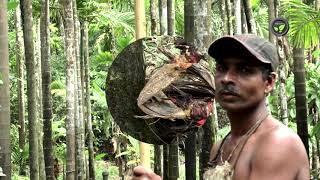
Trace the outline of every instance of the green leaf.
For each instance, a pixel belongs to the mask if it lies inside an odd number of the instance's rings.
[[[7,4],[7,10],[10,11],[16,9],[16,8],[19,4],[19,1],[9,1]]]
[[[274,26],[273,28],[275,32],[278,32],[279,28],[278,30],[278,27]]]
[[[283,32],[285,25],[285,24],[281,24],[279,27],[279,29],[280,31],[278,32]]]
[[[106,155],[106,153],[100,153],[102,154],[98,154],[95,158],[95,160],[100,161],[98,160],[103,160],[103,159]]]

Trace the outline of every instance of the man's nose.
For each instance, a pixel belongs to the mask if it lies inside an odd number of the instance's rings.
[[[221,83],[225,84],[229,84],[234,82],[235,75],[232,71],[228,71],[226,72],[225,72],[221,79]]]

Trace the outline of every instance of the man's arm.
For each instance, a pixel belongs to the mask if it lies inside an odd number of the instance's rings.
[[[275,132],[263,137],[264,138],[261,142],[257,147],[253,155],[251,163],[251,167],[250,180],[309,180],[309,164],[306,152],[301,140],[297,135],[292,132],[287,131],[283,132],[283,128],[281,131]]]

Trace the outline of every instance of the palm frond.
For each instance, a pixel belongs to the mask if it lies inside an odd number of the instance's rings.
[[[281,7],[289,21],[290,30],[289,31],[290,39],[295,47],[299,47],[310,48],[315,46],[320,43],[320,12],[299,1],[295,0],[282,0],[282,7]]]

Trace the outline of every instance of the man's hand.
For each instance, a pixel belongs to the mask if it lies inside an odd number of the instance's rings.
[[[162,178],[161,177],[157,175],[149,169],[142,166],[138,166],[133,169],[134,178],[133,176],[132,180],[162,180]]]

